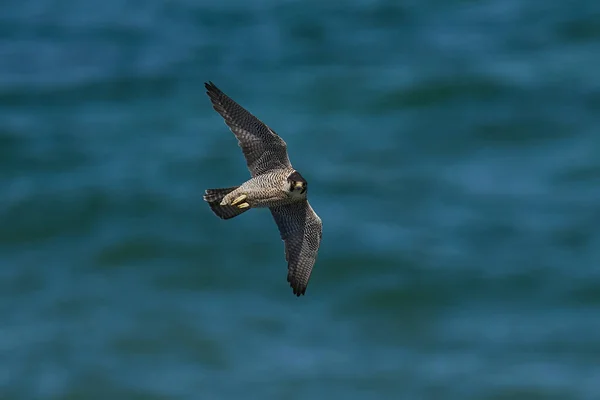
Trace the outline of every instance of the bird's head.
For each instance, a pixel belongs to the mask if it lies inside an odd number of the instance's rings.
[[[307,182],[302,176],[299,172],[295,171],[287,177],[287,181],[289,185],[289,192],[294,195],[306,196],[307,188]]]

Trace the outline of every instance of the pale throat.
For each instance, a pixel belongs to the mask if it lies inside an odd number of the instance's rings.
[[[306,191],[305,193],[301,193],[300,190],[295,190],[288,192],[288,193],[291,198],[297,199],[301,199],[306,197]]]

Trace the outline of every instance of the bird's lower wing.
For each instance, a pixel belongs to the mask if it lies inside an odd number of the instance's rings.
[[[271,207],[270,210],[279,229],[282,239],[285,243],[285,248],[286,260],[288,263],[288,275],[287,279],[293,289],[293,293],[299,296],[305,294],[306,289],[316,260],[322,237],[322,223],[320,219],[307,201],[281,206]]]
[[[213,107],[223,118],[225,122],[236,137],[246,159],[247,165],[252,176],[256,176],[271,170],[291,167],[287,152],[287,146],[284,140],[265,124],[225,94],[210,81],[205,86]]]

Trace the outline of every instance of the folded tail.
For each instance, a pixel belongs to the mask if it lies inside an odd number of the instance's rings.
[[[232,206],[228,205],[224,206],[221,206],[220,203],[225,196],[240,186],[235,187],[212,189],[207,189],[204,194],[203,198],[209,205],[212,210],[219,218],[224,219],[229,219],[237,216],[241,214],[250,209],[251,208],[245,208],[241,209],[236,206]]]

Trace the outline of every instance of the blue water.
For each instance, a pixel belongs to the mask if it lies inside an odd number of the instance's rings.
[[[0,13],[0,399],[338,399],[599,399],[600,393],[600,3],[594,0],[546,3],[511,0],[463,1],[239,1],[5,0]],[[249,177],[240,148],[204,93],[203,82],[210,80],[268,124],[288,142],[292,163],[310,181],[310,202],[324,222],[323,244],[305,297],[296,298],[287,283],[283,244],[268,210],[254,210],[228,222],[216,218],[201,198],[205,188],[238,185]]]

